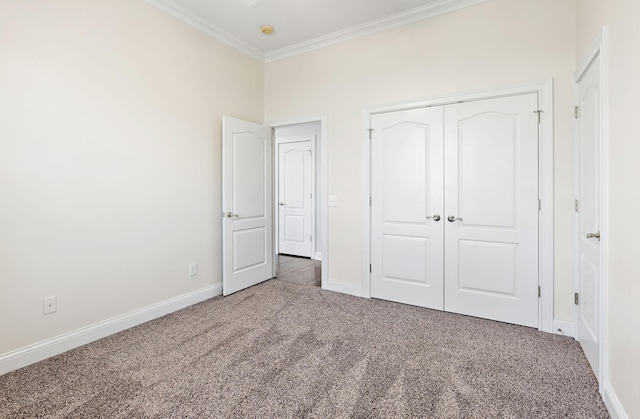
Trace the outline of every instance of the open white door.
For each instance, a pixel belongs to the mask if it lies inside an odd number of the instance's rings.
[[[577,220],[577,265],[577,293],[576,297],[577,311],[577,337],[596,375],[599,379],[599,364],[600,298],[599,294],[600,284],[600,190],[599,186],[600,136],[600,59],[598,55],[590,65],[578,83],[578,113],[577,145],[578,167],[576,214]]]
[[[223,294],[228,295],[271,278],[273,274],[272,193],[272,128],[224,116],[223,120],[222,153],[222,163],[223,255]]]
[[[279,244],[277,253],[306,257],[311,257],[312,241],[312,211],[314,203],[312,193],[312,180],[313,172],[312,167],[313,157],[312,140],[282,143],[278,144],[278,204],[279,208],[278,215],[278,237]]]
[[[531,94],[468,102],[446,106],[444,111],[445,133],[445,310],[452,312],[538,328],[538,225],[539,211],[538,188],[538,94]]]

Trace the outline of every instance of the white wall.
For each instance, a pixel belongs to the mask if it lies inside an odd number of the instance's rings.
[[[221,282],[221,114],[262,122],[263,115],[263,65],[140,0],[60,0],[54,1],[21,0],[0,2],[0,354]],[[56,294],[59,312],[45,317],[42,313],[42,298]],[[189,262],[198,262],[198,276],[187,277]]]
[[[638,241],[640,234],[640,197],[637,182],[640,177],[640,166],[638,162],[640,154],[640,127],[637,123],[640,93],[640,49],[638,45],[640,38],[640,3],[636,0],[577,0],[577,66],[597,37],[603,25],[608,25],[610,34],[609,85],[610,138],[609,147],[609,174],[610,212],[609,228],[610,246],[609,275],[609,361],[611,387],[629,418],[640,418],[640,328],[637,323],[640,318],[640,266],[637,262],[640,255]]]
[[[315,193],[316,200],[315,229],[315,244],[316,254],[322,250],[322,207],[323,209],[321,190],[322,190],[321,161],[321,125],[318,121],[317,123],[301,124],[279,127],[275,131],[275,137],[276,143],[280,140],[295,137],[315,137],[315,148],[314,152],[315,158]],[[312,258],[316,258],[316,255],[312,255]]]
[[[328,114],[328,194],[338,196],[339,206],[328,208],[329,279],[355,284],[361,281],[361,240],[363,107],[415,100],[482,89],[508,87],[555,78],[555,208],[554,215],[555,243],[555,317],[569,321],[573,320],[572,248],[572,74],[575,68],[575,0],[545,0],[531,1],[494,0],[473,7],[268,64],[265,68],[265,120],[291,120],[309,115]]]

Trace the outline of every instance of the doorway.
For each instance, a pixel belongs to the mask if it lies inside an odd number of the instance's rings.
[[[321,122],[316,122],[296,124],[274,127],[274,163],[275,189],[274,193],[275,249],[276,256],[275,273],[276,278],[308,285],[321,286],[322,270],[322,234],[318,234],[322,229],[323,209],[321,203],[322,180],[321,172],[322,162],[320,149],[321,135]]]
[[[313,144],[315,169],[312,173],[312,197],[316,203],[312,221],[312,253],[302,262],[308,265],[304,271],[299,271],[302,266],[298,263],[287,264],[287,269],[296,266],[297,276],[301,282],[325,287],[327,283],[327,214],[323,207],[326,200],[327,167],[326,162],[326,117],[277,124],[263,125],[224,116],[222,141],[223,161],[222,181],[223,279],[223,294],[228,295],[277,276],[278,260],[277,212],[279,207],[274,186],[277,170],[273,167],[277,157],[274,137],[278,131],[286,138],[309,139],[309,127],[316,129],[310,139]],[[313,273],[313,279],[300,274]]]

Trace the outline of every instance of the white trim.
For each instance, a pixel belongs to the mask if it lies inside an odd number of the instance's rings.
[[[414,22],[479,4],[489,0],[439,0],[434,3],[362,24],[275,50],[263,52],[246,42],[231,34],[225,30],[209,22],[204,18],[171,0],[146,0],[146,2],[177,18],[216,39],[261,62],[268,63],[340,43]]]
[[[627,419],[629,418],[615,392],[611,386],[609,382],[604,385],[603,400],[612,419]]]
[[[608,338],[608,289],[609,285],[608,272],[609,238],[609,166],[608,161],[609,127],[608,82],[609,78],[608,61],[608,27],[604,25],[600,34],[592,46],[574,75],[575,80],[574,89],[574,98],[577,99],[577,85],[585,74],[591,64],[598,55],[600,56],[600,105],[602,119],[600,129],[600,176],[599,180],[600,192],[600,217],[599,222],[601,235],[600,244],[600,262],[599,273],[600,277],[599,300],[599,349],[599,391],[605,397],[605,390],[609,385]],[[578,242],[575,238],[578,233],[576,216],[574,217],[574,272],[578,272],[577,267]],[[574,192],[578,194],[578,167],[577,164],[574,168]],[[574,140],[575,158],[577,158],[577,149],[578,133],[577,126],[574,132]],[[574,275],[574,291],[578,289],[578,276]],[[574,309],[574,320],[577,328],[578,321],[577,317],[578,311]],[[576,328],[576,338],[579,332]]]
[[[327,199],[328,191],[327,187],[328,173],[328,165],[327,161],[328,149],[328,132],[327,115],[316,117],[302,118],[285,121],[280,121],[265,123],[273,128],[283,127],[287,126],[320,122],[320,147],[321,169],[321,185],[320,204],[322,209],[321,220],[321,260],[321,280],[322,288],[326,289],[329,281],[328,276],[328,222]],[[316,248],[316,254],[318,253]]]
[[[275,50],[264,53],[264,61],[268,63],[333,45],[393,28],[450,12],[482,3],[488,0],[440,0],[440,1],[424,6],[389,16],[309,40]]]
[[[575,338],[575,322],[558,319],[554,319],[553,324],[553,333],[556,334],[570,337]]]
[[[316,250],[314,259],[320,261],[322,260],[322,252],[318,251],[317,252]]]
[[[540,215],[539,264],[539,282],[542,292],[539,302],[539,330],[552,333],[554,329],[553,307],[554,301],[553,240],[553,168],[554,120],[553,97],[553,80],[538,82],[519,86],[496,89],[487,89],[411,102],[368,107],[363,108],[363,147],[362,222],[362,250],[361,281],[364,297],[371,298],[369,266],[371,262],[370,249],[370,211],[369,200],[371,184],[371,148],[368,133],[371,116],[375,114],[410,109],[451,104],[463,101],[472,101],[530,93],[538,93],[539,107],[542,111],[539,135],[540,141],[539,179],[540,197],[542,204]]]
[[[359,297],[363,297],[363,288],[359,285],[333,280],[329,280],[327,281],[323,281],[323,286],[321,287],[325,290],[337,292],[350,295]]]
[[[234,36],[223,29],[206,21],[204,18],[170,0],[144,0],[148,3],[184,22],[192,26],[210,36],[253,58],[261,62],[265,61],[264,54],[256,48]]]
[[[85,327],[19,349],[0,356],[0,375],[4,374],[92,342],[179,310],[222,294],[222,284],[220,283],[170,299]]]

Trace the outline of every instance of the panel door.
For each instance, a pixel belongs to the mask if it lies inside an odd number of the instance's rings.
[[[228,117],[223,117],[222,159],[223,225],[223,294],[227,295],[271,278],[273,267],[272,203],[272,147],[271,128]]]
[[[278,145],[278,180],[279,186],[278,191],[279,197],[278,201],[279,237],[279,253],[307,257],[311,257],[312,237],[312,147],[311,141],[298,141],[300,142],[282,143]]]
[[[534,327],[538,326],[538,143],[537,93],[456,104],[446,106],[444,112],[445,136],[445,266],[445,310],[457,313]]]
[[[577,311],[577,337],[597,377],[599,373],[599,329],[600,243],[599,238],[590,236],[600,232],[600,210],[599,205],[600,195],[599,180],[600,114],[599,105],[600,85],[600,59],[598,56],[591,64],[583,77],[578,83],[578,96],[580,117],[577,121],[578,127],[578,175],[577,184],[578,188],[577,237],[577,291],[579,296]]]
[[[443,208],[443,153],[442,106],[381,114],[372,116],[372,195],[371,222],[372,297],[441,310],[443,306],[443,221],[441,217]]]

